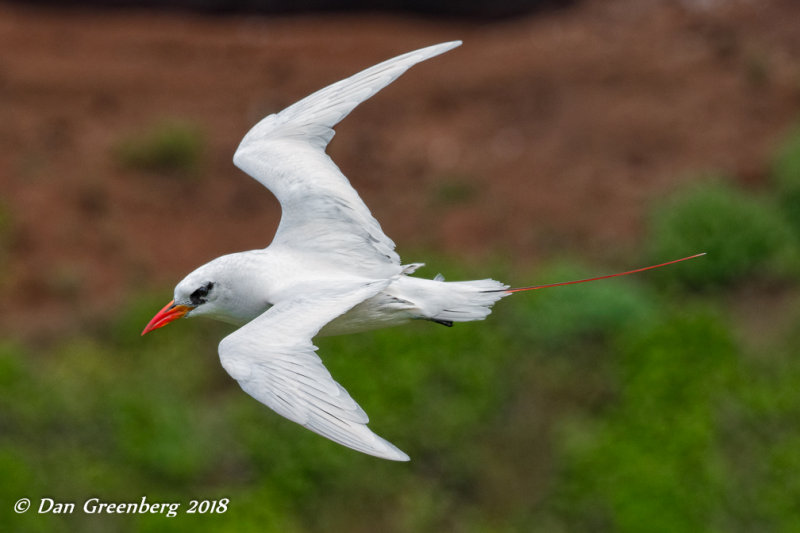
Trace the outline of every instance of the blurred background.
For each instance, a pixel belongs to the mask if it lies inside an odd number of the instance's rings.
[[[797,531],[800,518],[800,4],[793,0],[617,0],[476,2],[309,2],[0,2],[0,529],[9,531],[542,532],[591,531]],[[278,416],[243,393],[219,365],[215,346],[231,329],[213,322],[183,321],[142,338],[138,334],[187,272],[220,254],[268,245],[281,215],[275,198],[230,163],[241,137],[255,121],[324,86],[397,54],[455,38],[464,46],[417,66],[346,118],[328,149],[393,240],[405,262],[427,261],[418,275],[455,280],[489,276],[519,286],[604,274],[708,251],[704,258],[631,277],[517,295],[498,304],[488,321],[449,328],[428,324],[317,341],[327,367],[371,416],[371,428],[410,454],[410,464],[389,463],[340,447]],[[230,498],[227,513],[208,515],[84,515],[79,505],[90,496],[111,502],[139,501],[144,494],[150,502]],[[13,503],[23,497],[79,503],[73,516],[14,514]]]

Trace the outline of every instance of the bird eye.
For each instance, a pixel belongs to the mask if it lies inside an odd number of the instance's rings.
[[[209,282],[201,287],[197,289],[190,295],[190,299],[192,304],[196,306],[206,302],[206,298],[209,292],[214,286],[213,282]]]

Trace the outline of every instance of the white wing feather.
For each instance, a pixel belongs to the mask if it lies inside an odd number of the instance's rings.
[[[337,288],[325,287],[298,293],[314,295],[279,303],[224,339],[218,347],[222,365],[247,393],[279,414],[317,433],[343,445],[368,454],[392,460],[407,461],[408,456],[389,442],[375,434],[367,427],[368,415],[332,377],[321,361],[311,340],[325,324],[344,313],[360,302],[376,294],[388,285],[388,281],[365,283],[340,283]]]
[[[343,265],[354,271],[396,273],[400,260],[392,240],[387,237],[367,207],[335,164],[324,151],[334,134],[333,127],[362,102],[372,96],[417,63],[461,45],[459,40],[425,48],[393,58],[320,90],[276,114],[270,115],[260,121],[245,135],[234,156],[234,163],[273,192],[282,206],[282,217],[272,245],[288,247],[311,254],[324,255],[326,260]]]

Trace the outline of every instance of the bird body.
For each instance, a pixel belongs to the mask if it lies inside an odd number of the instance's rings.
[[[480,320],[489,315],[491,304],[510,293],[504,291],[508,286],[490,279],[462,282],[446,282],[440,275],[436,280],[409,276],[423,264],[419,263],[404,266],[395,274],[387,278],[369,277],[326,262],[324,256],[268,247],[267,249],[246,251],[221,256],[193,271],[176,286],[174,303],[194,307],[185,315],[191,317],[202,316],[241,326],[259,316],[278,303],[334,287],[372,287],[376,292],[339,316],[335,317],[320,330],[319,336],[347,334],[403,324],[415,319],[429,320],[442,323]],[[213,287],[203,296],[197,295],[193,303],[191,295],[210,283]]]
[[[491,304],[506,295],[507,286],[492,280],[455,283],[409,277],[420,264],[402,265],[393,241],[388,238],[350,183],[324,151],[334,134],[332,127],[358,105],[402,74],[412,65],[460,45],[459,41],[432,46],[391,59],[321,90],[291,106],[258,122],[244,137],[234,156],[234,163],[273,192],[282,206],[282,218],[273,241],[267,248],[221,256],[189,274],[175,287],[174,300],[158,313],[144,330],[143,334],[184,316],[205,316],[242,326],[219,343],[220,363],[247,393],[282,415],[341,444],[385,459],[408,460],[408,456],[367,428],[368,416],[325,369],[310,339],[318,335],[343,334],[399,324],[418,318],[444,323],[481,319],[489,314]]]
[[[222,365],[246,392],[281,415],[336,442],[368,454],[391,460],[408,461],[408,455],[367,428],[367,414],[331,376],[318,356],[311,339],[319,335],[335,335],[391,326],[418,319],[444,324],[485,319],[495,302],[515,292],[541,287],[513,289],[493,279],[448,282],[438,275],[432,280],[410,276],[421,264],[401,264],[394,242],[387,237],[363,201],[324,150],[334,134],[333,127],[353,109],[417,63],[461,45],[458,40],[425,48],[393,58],[327,87],[260,121],[245,135],[235,153],[234,163],[270,190],[281,203],[282,217],[273,241],[267,248],[220,256],[189,274],[175,288],[173,300],[152,318],[142,335],[182,317],[205,316],[241,326],[222,340],[218,348]]]

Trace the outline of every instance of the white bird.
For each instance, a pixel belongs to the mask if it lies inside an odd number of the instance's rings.
[[[382,232],[380,225],[325,150],[334,135],[333,127],[359,105],[416,64],[461,45],[455,40],[400,55],[329,86],[258,122],[244,137],[233,158],[235,164],[274,193],[282,206],[282,218],[272,242],[267,248],[224,255],[194,270],[175,287],[173,300],[149,321],[142,335],[182,317],[206,316],[241,326],[218,345],[221,364],[249,395],[283,416],[346,447],[389,460],[408,461],[408,455],[367,428],[368,415],[332,377],[316,353],[312,338],[318,335],[335,335],[386,327],[421,319],[449,326],[456,322],[483,320],[495,302],[513,292],[589,280],[515,289],[492,279],[446,283],[442,277],[423,279],[409,276],[421,263],[402,265],[393,241]],[[622,275],[654,267],[607,276]]]

